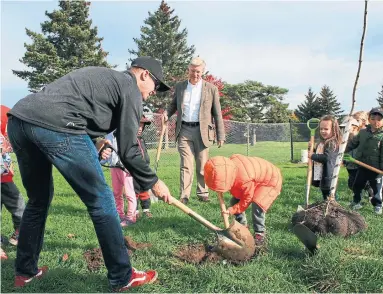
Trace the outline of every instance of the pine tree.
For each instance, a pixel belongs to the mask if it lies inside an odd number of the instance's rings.
[[[340,104],[337,100],[336,97],[330,87],[326,85],[324,85],[321,89],[321,93],[320,91],[319,96],[317,99],[319,113],[318,111],[318,117],[325,115],[333,115],[337,118],[341,117],[343,112],[343,110],[341,110]]]
[[[380,92],[378,92],[378,96],[377,101],[379,103],[380,107],[383,107],[383,84]]]
[[[97,36],[98,31],[97,27],[92,27],[92,22],[89,18],[89,12],[90,2],[80,1],[59,1],[59,9],[50,13],[46,11],[45,14],[49,19],[41,24],[42,33],[36,33],[26,28],[26,33],[32,40],[32,44],[24,44],[26,51],[20,62],[33,69],[32,71],[23,71],[13,70],[14,74],[28,82],[28,87],[31,92],[37,92],[45,85],[51,82],[73,70],[88,66],[95,66],[114,67],[107,63],[105,59],[108,53],[103,50],[101,46],[102,38]]]
[[[307,122],[309,119],[314,118],[318,116],[318,106],[316,100],[317,98],[310,87],[307,94],[305,96],[305,100],[302,104],[298,105],[296,111],[295,109],[295,114],[301,122]]]
[[[162,62],[165,80],[171,87],[178,81],[186,79],[187,67],[195,51],[194,45],[188,47],[187,42],[187,28],[180,30],[181,20],[174,13],[174,9],[170,8],[165,1],[162,1],[158,9],[153,13],[149,12],[149,17],[144,20],[144,26],[141,27],[141,33],[140,38],[133,39],[137,46],[137,50],[127,50],[134,56],[129,59],[131,61],[138,56],[151,56]],[[152,97],[151,100],[156,109],[163,108],[169,103],[171,95],[168,93],[163,94],[157,94],[157,97]]]

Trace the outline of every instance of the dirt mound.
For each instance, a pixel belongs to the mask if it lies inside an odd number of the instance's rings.
[[[151,247],[153,245],[149,243],[139,243],[134,241],[131,237],[127,236],[124,237],[125,241],[125,244],[128,249],[134,251],[139,250],[145,248]]]
[[[223,258],[219,256],[216,252],[211,251],[211,248],[202,244],[190,244],[179,247],[177,251],[174,255],[178,258],[189,263],[196,264],[200,264],[205,262],[210,263],[216,263],[222,260]]]
[[[93,249],[88,250],[84,253],[84,257],[87,263],[88,270],[92,272],[99,270],[104,264],[103,256],[100,248],[95,248]]]
[[[228,242],[224,242],[220,241],[220,237],[218,237],[218,242],[215,250],[218,254],[234,263],[240,263],[246,261],[250,259],[255,255],[256,251],[255,241],[253,236],[250,232],[248,228],[234,221],[230,226],[228,230],[226,230],[226,234],[231,240],[235,240],[236,244],[235,243],[231,244]],[[237,244],[242,245],[238,248]]]
[[[302,223],[315,233],[323,234],[323,235],[331,233],[331,234],[346,237],[357,233],[366,229],[367,225],[363,217],[358,213],[344,209],[340,204],[335,201],[322,201],[309,205],[307,209],[295,213],[292,217],[292,224]]]
[[[99,270],[104,264],[104,261],[101,249],[99,248],[95,248],[93,249],[87,250],[83,255],[87,263],[88,270],[92,272]],[[127,246],[128,253],[131,257],[134,251],[153,246],[151,245],[153,244],[145,243],[139,243],[134,241],[131,237],[125,236],[125,238],[124,236],[126,248]]]

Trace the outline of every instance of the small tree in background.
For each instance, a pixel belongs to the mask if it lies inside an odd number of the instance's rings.
[[[178,81],[186,79],[187,68],[196,50],[193,45],[189,47],[187,44],[187,28],[181,29],[181,21],[178,16],[174,15],[174,9],[171,9],[165,1],[161,1],[159,8],[153,13],[149,12],[149,17],[144,20],[144,26],[140,28],[141,33],[140,38],[132,38],[137,46],[137,50],[131,49],[127,51],[134,56],[130,59],[131,61],[139,56],[151,56],[162,62],[165,80],[171,87]],[[171,93],[157,93],[156,97],[152,97],[151,100],[156,111],[167,106],[171,100]]]
[[[382,91],[378,92],[378,96],[377,101],[379,103],[380,107],[383,107],[383,86],[382,84],[381,90]]]
[[[324,85],[321,90],[317,99],[319,113],[318,114],[319,117],[325,115],[333,115],[337,118],[341,118],[343,111],[341,108],[340,103],[338,102],[336,97],[330,87],[326,85]]]
[[[316,94],[314,94],[311,88],[312,87],[310,87],[307,94],[305,96],[305,100],[302,104],[298,105],[296,110],[294,112],[298,119],[302,122],[307,122],[309,119],[314,118],[319,116],[318,106]]]

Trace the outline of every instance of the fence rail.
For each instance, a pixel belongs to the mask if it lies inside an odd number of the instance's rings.
[[[234,153],[241,153],[248,156],[258,156],[263,157],[259,153],[260,149],[265,149],[260,153],[263,153],[269,149],[270,153],[265,159],[272,160],[274,156],[285,162],[298,162],[301,158],[301,150],[307,149],[307,143],[310,138],[310,133],[305,123],[277,123],[273,124],[257,123],[249,123],[226,120],[224,120],[224,126],[226,135],[225,148],[232,148]],[[159,137],[161,133],[161,116],[158,114],[154,114],[153,123],[145,128],[143,136],[152,159],[159,142]],[[162,156],[178,156],[177,143],[175,139],[176,121],[176,117],[174,116],[168,120],[168,126],[163,139]],[[210,151],[213,155],[218,152]],[[171,157],[163,160],[171,160]]]

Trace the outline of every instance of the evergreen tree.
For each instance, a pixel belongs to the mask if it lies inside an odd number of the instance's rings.
[[[312,91],[311,87],[310,87],[307,94],[305,96],[305,100],[302,104],[298,105],[296,111],[295,109],[295,114],[301,123],[302,122],[306,122],[310,119],[313,118],[318,117],[318,105],[316,101],[317,97],[316,96]]]
[[[378,92],[378,96],[377,101],[379,103],[380,107],[383,107],[383,84],[380,92]]]
[[[34,70],[29,71],[27,70],[23,71],[13,70],[14,74],[28,82],[28,87],[31,92],[37,92],[45,85],[51,82],[73,70],[88,66],[97,66],[112,67],[105,59],[108,53],[103,50],[101,46],[102,38],[97,36],[97,27],[92,27],[92,22],[89,18],[89,12],[90,2],[80,1],[59,1],[59,9],[50,13],[46,11],[45,14],[49,19],[41,24],[42,33],[36,33],[26,28],[26,33],[32,40],[32,44],[24,44],[26,51],[23,58],[19,61]]]
[[[141,27],[141,33],[140,38],[133,39],[137,46],[137,50],[130,49],[128,52],[134,56],[129,60],[131,61],[139,56],[151,56],[162,62],[165,80],[171,87],[178,81],[186,79],[187,68],[192,57],[195,52],[194,46],[187,47],[187,28],[180,30],[181,20],[174,13],[174,9],[171,9],[165,1],[162,1],[158,9],[153,13],[149,12],[149,17],[144,20],[144,26]],[[171,98],[171,92],[162,94],[158,93],[156,97],[152,97],[151,100],[156,109],[163,108],[168,104]]]
[[[337,118],[341,117],[343,112],[343,110],[341,110],[340,104],[337,100],[336,97],[330,87],[326,85],[324,85],[321,89],[321,93],[320,91],[319,96],[317,99],[319,113],[318,111],[318,118],[324,115],[333,115]]]

